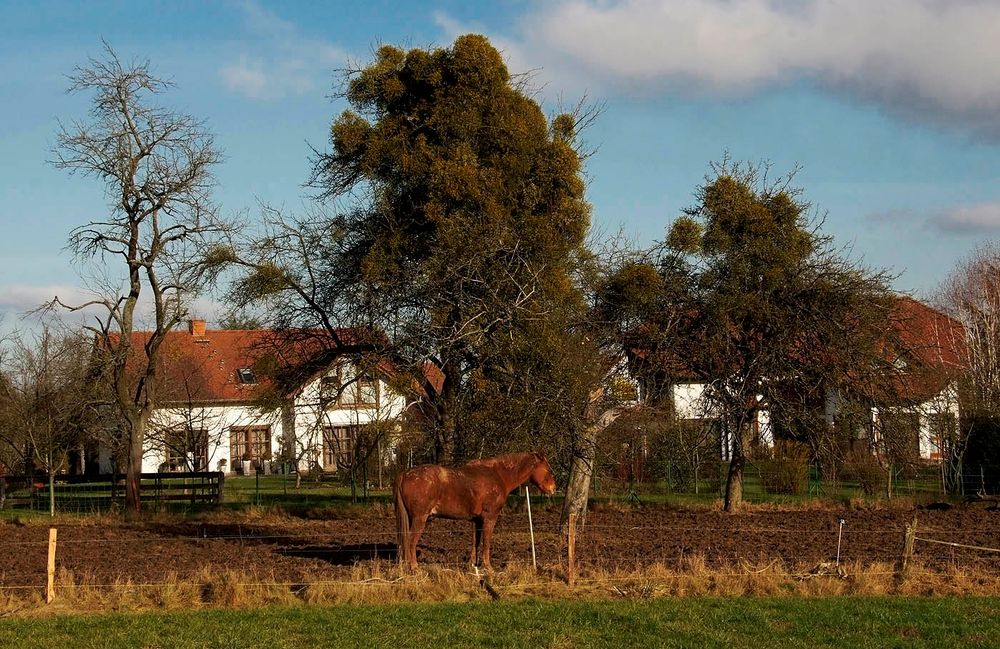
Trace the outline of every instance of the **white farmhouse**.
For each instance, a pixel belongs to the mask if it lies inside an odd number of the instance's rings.
[[[162,387],[147,436],[142,472],[220,470],[231,474],[256,471],[303,470],[315,467],[328,472],[350,463],[356,437],[362,428],[371,424],[395,427],[406,405],[406,398],[388,385],[393,371],[385,362],[368,362],[361,351],[363,347],[348,329],[329,336],[314,332],[279,333],[269,330],[208,330],[204,320],[191,320],[187,329],[169,332],[162,349]],[[111,472],[111,459],[106,451],[101,456],[100,472]],[[135,332],[133,345],[140,345],[147,333]]]
[[[897,299],[892,318],[903,348],[886,352],[896,369],[883,385],[861,387],[848,384],[837,390],[829,389],[821,403],[815,404],[830,427],[848,424],[843,415],[844,398],[855,398],[863,391],[870,408],[860,421],[850,419],[851,435],[857,446],[867,447],[874,452],[882,452],[887,432],[891,430],[893,443],[905,446],[895,451],[935,462],[947,456],[950,442],[954,440],[960,415],[957,382],[961,361],[963,334],[961,324],[923,303],[906,296]],[[669,387],[675,415],[680,420],[708,425],[718,417],[718,409],[711,396],[711,386],[691,377],[682,360],[669,357],[659,360],[674,378]],[[775,439],[781,437],[780,422],[774,422],[764,402],[749,426],[747,444],[773,446]],[[730,460],[733,440],[717,439],[722,460]],[[641,349],[632,349],[633,356],[644,362],[650,361]]]

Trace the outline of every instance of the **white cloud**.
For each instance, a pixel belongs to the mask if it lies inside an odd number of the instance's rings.
[[[239,5],[247,29],[250,34],[248,51],[240,52],[236,61],[222,66],[218,75],[227,89],[252,99],[263,100],[304,94],[329,81],[332,69],[344,63],[347,58],[346,52],[330,42],[304,35],[295,24],[279,17],[253,0],[247,0]]]
[[[959,206],[929,219],[929,223],[938,229],[947,232],[961,234],[995,234],[1000,233],[1000,201]]]
[[[72,312],[60,307],[42,311],[41,307],[51,303],[57,296],[64,305],[79,306],[98,298],[97,293],[81,287],[66,285],[43,285],[11,284],[0,286],[0,337],[12,330],[37,328],[43,321],[58,321],[71,326],[96,325],[96,318],[106,319],[107,311],[100,305],[89,306],[80,311]],[[205,319],[215,324],[225,313],[225,306],[209,296],[194,298],[188,306],[189,317]],[[147,290],[140,301],[136,325],[139,329],[149,327],[153,317],[153,306]]]
[[[83,290],[77,287],[62,285],[37,286],[21,284],[0,286],[0,309],[21,312],[33,310],[44,304],[52,301],[54,297],[58,296],[65,301],[74,302],[82,302],[90,299]]]
[[[241,56],[238,64],[223,67],[220,72],[223,81],[227,88],[245,96],[256,99],[265,98],[272,89],[267,76],[260,61],[251,61],[245,56]]]
[[[949,208],[930,211],[920,211],[895,209],[867,216],[867,221],[873,225],[895,228],[916,226],[925,230],[954,235],[993,235],[1000,234],[1000,201],[988,201],[984,202],[956,205]]]
[[[52,302],[56,296],[70,304],[81,304],[92,299],[92,295],[79,287],[64,285],[45,285],[41,286],[22,284],[0,285],[0,337],[12,331],[33,329],[51,318],[69,323],[80,323],[93,316],[97,312],[93,310],[71,314],[63,310],[41,311],[43,306]]]
[[[757,92],[768,87],[804,80],[881,105],[898,114],[1000,134],[1000,2],[985,0],[567,0],[547,5],[524,17],[515,41],[503,38],[510,61],[545,67],[544,77],[564,88],[569,81],[601,93],[623,88],[672,89],[698,94],[728,97]],[[442,26],[448,26],[448,18],[437,19]]]

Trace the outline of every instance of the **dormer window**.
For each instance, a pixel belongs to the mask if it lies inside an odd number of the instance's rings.
[[[241,368],[237,370],[237,375],[238,379],[241,384],[256,384],[258,381],[255,372],[250,368]]]
[[[359,404],[375,406],[378,404],[379,388],[377,379],[366,373],[358,378],[357,386],[358,392],[358,400]]]
[[[341,380],[338,373],[332,373],[320,379],[320,399],[321,403],[324,407],[337,404],[340,400],[341,386]]]

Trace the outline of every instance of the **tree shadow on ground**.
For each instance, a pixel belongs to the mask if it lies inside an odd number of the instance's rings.
[[[395,544],[362,543],[335,547],[315,545],[279,548],[275,550],[276,554],[287,556],[321,560],[337,566],[346,566],[353,565],[361,561],[383,560],[396,561],[397,557],[397,548]]]

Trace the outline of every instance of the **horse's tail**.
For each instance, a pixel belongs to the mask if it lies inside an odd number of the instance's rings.
[[[394,504],[397,521],[397,558],[401,564],[406,562],[407,543],[409,535],[409,515],[404,502],[402,490],[403,470],[396,477],[394,483]]]

